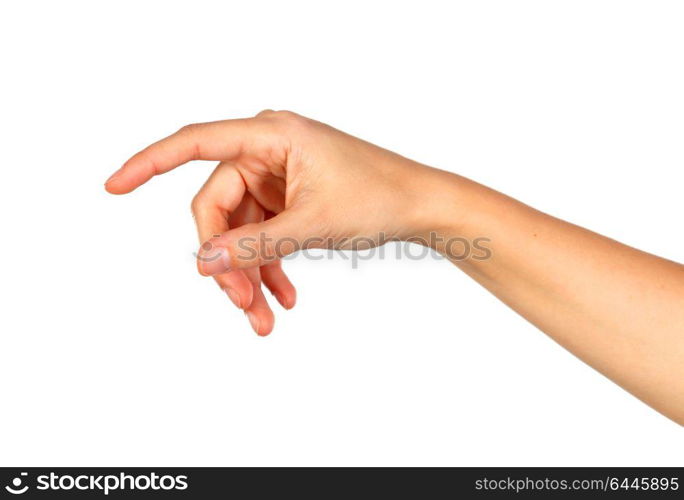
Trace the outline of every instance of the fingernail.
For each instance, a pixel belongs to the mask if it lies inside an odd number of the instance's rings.
[[[237,307],[241,309],[242,307],[241,299],[239,294],[234,290],[230,288],[226,287],[223,291],[227,294],[230,299]]]
[[[280,293],[276,293],[274,294],[277,300],[284,308],[290,310],[293,306],[293,304],[291,304],[287,301],[285,299]]]
[[[105,185],[107,184],[116,178],[120,175],[123,169],[123,167],[121,167],[109,177],[105,183]]]
[[[213,247],[210,245],[206,248],[204,244],[198,255],[198,266],[201,273],[206,276],[224,273],[230,270],[230,258],[227,249],[223,247]]]
[[[258,319],[254,314],[250,312],[246,312],[246,315],[254,331],[258,334],[260,334],[259,332],[259,328],[260,324]]]

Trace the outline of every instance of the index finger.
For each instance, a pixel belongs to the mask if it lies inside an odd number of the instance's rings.
[[[253,149],[266,141],[273,140],[273,131],[268,122],[253,118],[247,118],[196,124],[185,126],[175,133],[149,146],[132,157],[105,182],[105,189],[112,194],[124,194],[130,192],[146,182],[156,175],[162,174],[192,160],[216,160],[220,161],[234,159],[242,153]]]

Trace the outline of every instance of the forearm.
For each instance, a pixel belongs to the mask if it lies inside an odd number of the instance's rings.
[[[110,193],[128,193],[154,176],[196,159],[222,161],[193,201],[193,211],[203,243],[198,255],[198,268],[204,276],[212,275],[236,306],[245,310],[256,334],[269,335],[275,318],[262,292],[261,280],[287,309],[295,304],[295,289],[272,257],[282,257],[314,241],[348,241],[380,242],[380,235],[401,239],[424,237],[474,279],[569,350],[654,407],[679,422],[684,423],[684,266],[636,250],[539,212],[508,197],[456,175],[424,166],[295,113],[265,111],[253,118],[207,123],[187,127],[131,157],[105,184]],[[448,244],[458,239],[474,242],[485,237],[491,255],[458,259],[448,252]],[[244,256],[244,241],[267,242],[257,251]],[[291,242],[283,249],[281,241]]]
[[[587,230],[542,213],[499,193],[457,176],[450,176],[448,183],[442,176],[439,181],[441,196],[451,196],[453,201],[448,212],[453,222],[449,224],[444,213],[435,214],[441,243],[436,248],[444,253],[444,242],[456,237],[468,239],[487,238],[491,255],[485,259],[452,259],[456,265],[504,302],[563,346],[647,403],[681,424],[684,423],[684,266],[637,250]]]

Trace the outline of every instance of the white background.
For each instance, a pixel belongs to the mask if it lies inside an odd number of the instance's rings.
[[[122,198],[106,194],[101,184],[130,154],[187,123],[251,115],[264,108],[290,109],[326,122],[419,161],[469,176],[548,212],[672,260],[684,261],[682,214],[684,107],[684,5],[680,2],[347,2],[314,2],[5,2],[0,9],[0,144],[0,207],[2,211],[0,353],[0,465],[682,465],[683,428],[664,418],[556,345],[447,262],[387,259],[362,262],[356,271],[342,258],[314,262],[298,259],[285,263],[300,296],[294,311],[278,310],[274,334],[260,339],[212,281],[197,275],[192,254],[198,247],[188,203],[214,165],[198,162],[175,171]]]

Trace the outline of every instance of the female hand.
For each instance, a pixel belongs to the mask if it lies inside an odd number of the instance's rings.
[[[354,241],[370,246],[392,239],[419,239],[441,252],[473,278],[563,346],[643,400],[680,423],[684,423],[684,266],[637,250],[538,211],[511,198],[456,175],[432,169],[293,113],[266,111],[251,119],[192,125],[134,155],[105,185],[111,193],[127,193],[153,177],[195,158],[221,161],[192,204],[203,246],[197,259],[201,274],[212,275],[238,306],[245,309],[257,334],[267,335],[273,327],[273,315],[261,291],[262,281],[288,309],[295,303],[295,292],[277,259],[300,248],[323,247],[355,248]],[[485,235],[492,245],[486,258],[455,259],[449,251],[450,241],[474,241]]]
[[[279,258],[302,248],[353,248],[355,240],[372,247],[381,238],[405,239],[427,230],[435,221],[426,216],[430,206],[436,203],[435,195],[421,196],[430,190],[426,184],[429,178],[445,174],[291,112],[266,110],[251,118],[190,125],[134,155],[106,182],[106,189],[113,194],[126,194],[151,179],[191,160],[215,160],[221,162],[191,203],[202,245],[198,255],[199,273],[212,276],[237,306],[244,309],[254,330],[260,335],[267,335],[273,328],[274,316],[261,290],[264,283],[284,308],[294,307],[296,291],[282,270]]]

